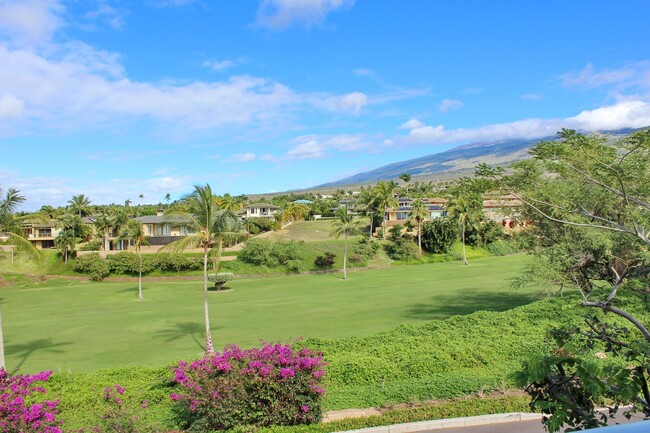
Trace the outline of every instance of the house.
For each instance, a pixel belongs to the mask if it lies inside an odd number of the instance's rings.
[[[49,221],[27,222],[22,226],[27,239],[35,248],[40,249],[54,248],[55,244],[54,240],[58,235],[61,230],[55,227],[54,221],[50,220]]]
[[[388,208],[385,213],[386,225],[390,227],[397,225],[403,225],[410,219],[411,207],[414,200],[406,197],[400,197],[398,200],[398,208]],[[441,198],[423,198],[422,201],[427,205],[428,211],[427,219],[433,219],[441,217],[445,214],[444,206],[448,200]]]
[[[244,207],[238,214],[242,220],[253,218],[273,218],[276,213],[281,210],[281,208],[272,204],[268,203],[256,203]]]
[[[141,223],[143,231],[150,246],[159,246],[166,245],[180,238],[193,233],[188,230],[188,228],[181,225],[182,221],[177,219],[177,223],[175,224],[174,219],[159,213],[158,215],[152,216],[145,216],[134,218]]]

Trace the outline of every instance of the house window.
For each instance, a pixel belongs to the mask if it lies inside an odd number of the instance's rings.
[[[409,218],[409,212],[397,212],[397,220],[405,220]]]
[[[51,230],[50,228],[47,228],[43,229],[38,229],[38,236],[41,237],[51,237],[52,235]]]

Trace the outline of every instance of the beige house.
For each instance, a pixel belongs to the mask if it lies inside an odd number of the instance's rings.
[[[257,203],[246,206],[238,213],[243,220],[253,218],[273,218],[276,213],[281,210],[281,208],[272,204],[268,203]]]
[[[30,222],[23,224],[23,230],[27,239],[35,248],[40,249],[54,248],[55,246],[54,239],[58,236],[60,229],[56,228],[53,221],[42,221],[38,222]]]
[[[390,227],[400,224],[403,225],[410,219],[411,207],[414,200],[409,198],[398,198],[398,208],[388,208],[385,213],[386,225]],[[444,207],[447,201],[445,198],[423,198],[422,201],[427,205],[428,211],[427,219],[434,219],[444,216],[445,212]]]
[[[187,228],[173,222],[170,218],[163,215],[157,215],[155,216],[145,216],[134,218],[142,224],[144,233],[147,238],[149,245],[156,246],[166,245],[174,241],[191,233]]]

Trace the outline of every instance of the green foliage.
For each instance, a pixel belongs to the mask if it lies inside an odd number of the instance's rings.
[[[215,288],[219,289],[228,282],[232,281],[235,277],[233,273],[229,272],[220,272],[215,274],[213,273],[208,274],[208,282],[214,282]]]
[[[424,248],[428,251],[435,254],[445,254],[449,252],[454,243],[459,238],[459,231],[456,222],[448,218],[438,218],[433,220],[424,222],[422,229],[422,243]]]
[[[287,265],[289,261],[302,259],[302,253],[296,241],[271,241],[264,239],[249,239],[238,255],[238,259],[244,262],[260,266],[275,267],[281,265]]]
[[[331,252],[327,252],[323,255],[321,255],[315,258],[314,264],[319,268],[326,269],[332,268],[335,263],[336,254],[335,254]]]
[[[350,261],[360,263],[365,262],[374,258],[380,250],[381,246],[377,241],[371,240],[366,237],[361,237],[352,247],[353,256],[350,257]],[[355,255],[359,258],[354,260]]]
[[[98,251],[101,249],[102,245],[102,241],[98,239],[96,239],[88,242],[80,246],[79,250],[84,251]]]
[[[155,256],[156,263],[155,268],[162,271],[177,272],[188,270],[203,270],[203,264],[202,257],[198,255],[192,255],[177,253],[160,253]]]
[[[516,253],[520,251],[517,245],[514,241],[510,240],[497,240],[487,245],[487,249],[490,254],[496,256],[503,256]]]
[[[487,246],[496,241],[504,235],[502,225],[495,221],[483,218],[480,218],[478,222],[471,226],[467,227],[466,234],[466,241],[467,245],[476,246],[476,247]]]
[[[251,235],[255,235],[261,233],[271,231],[274,229],[274,221],[270,218],[251,218],[246,221],[245,226]]]
[[[418,247],[412,240],[402,236],[401,234],[403,227],[399,224],[392,227],[389,238],[390,242],[384,246],[386,253],[392,260],[401,261],[407,261],[417,259],[419,255]]]
[[[90,254],[85,254],[78,257],[73,261],[73,271],[86,274],[90,276],[91,280],[96,281],[100,281],[109,275],[110,271],[106,260],[105,260],[97,253],[88,253]]]

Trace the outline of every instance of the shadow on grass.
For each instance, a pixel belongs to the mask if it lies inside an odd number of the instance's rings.
[[[19,344],[5,344],[5,353],[10,356],[19,358],[19,362],[14,366],[18,371],[27,360],[34,355],[38,355],[41,353],[47,353],[62,354],[67,352],[59,347],[70,345],[73,343],[67,342],[55,342],[50,338],[45,338],[41,339],[37,339]]]
[[[509,292],[485,293],[484,291],[476,289],[466,289],[457,293],[451,294],[443,294],[431,297],[431,302],[414,304],[408,306],[402,315],[403,317],[420,319],[425,320],[436,320],[445,319],[454,315],[466,315],[480,310],[497,311],[505,311],[520,306],[525,305],[540,299],[538,294],[531,293]]]
[[[205,328],[204,324],[197,322],[178,322],[171,325],[166,329],[158,331],[156,337],[159,338],[163,338],[166,343],[172,342],[188,336],[192,338],[192,339],[201,350],[205,350],[204,341]],[[221,328],[219,327],[211,326],[211,332]]]

